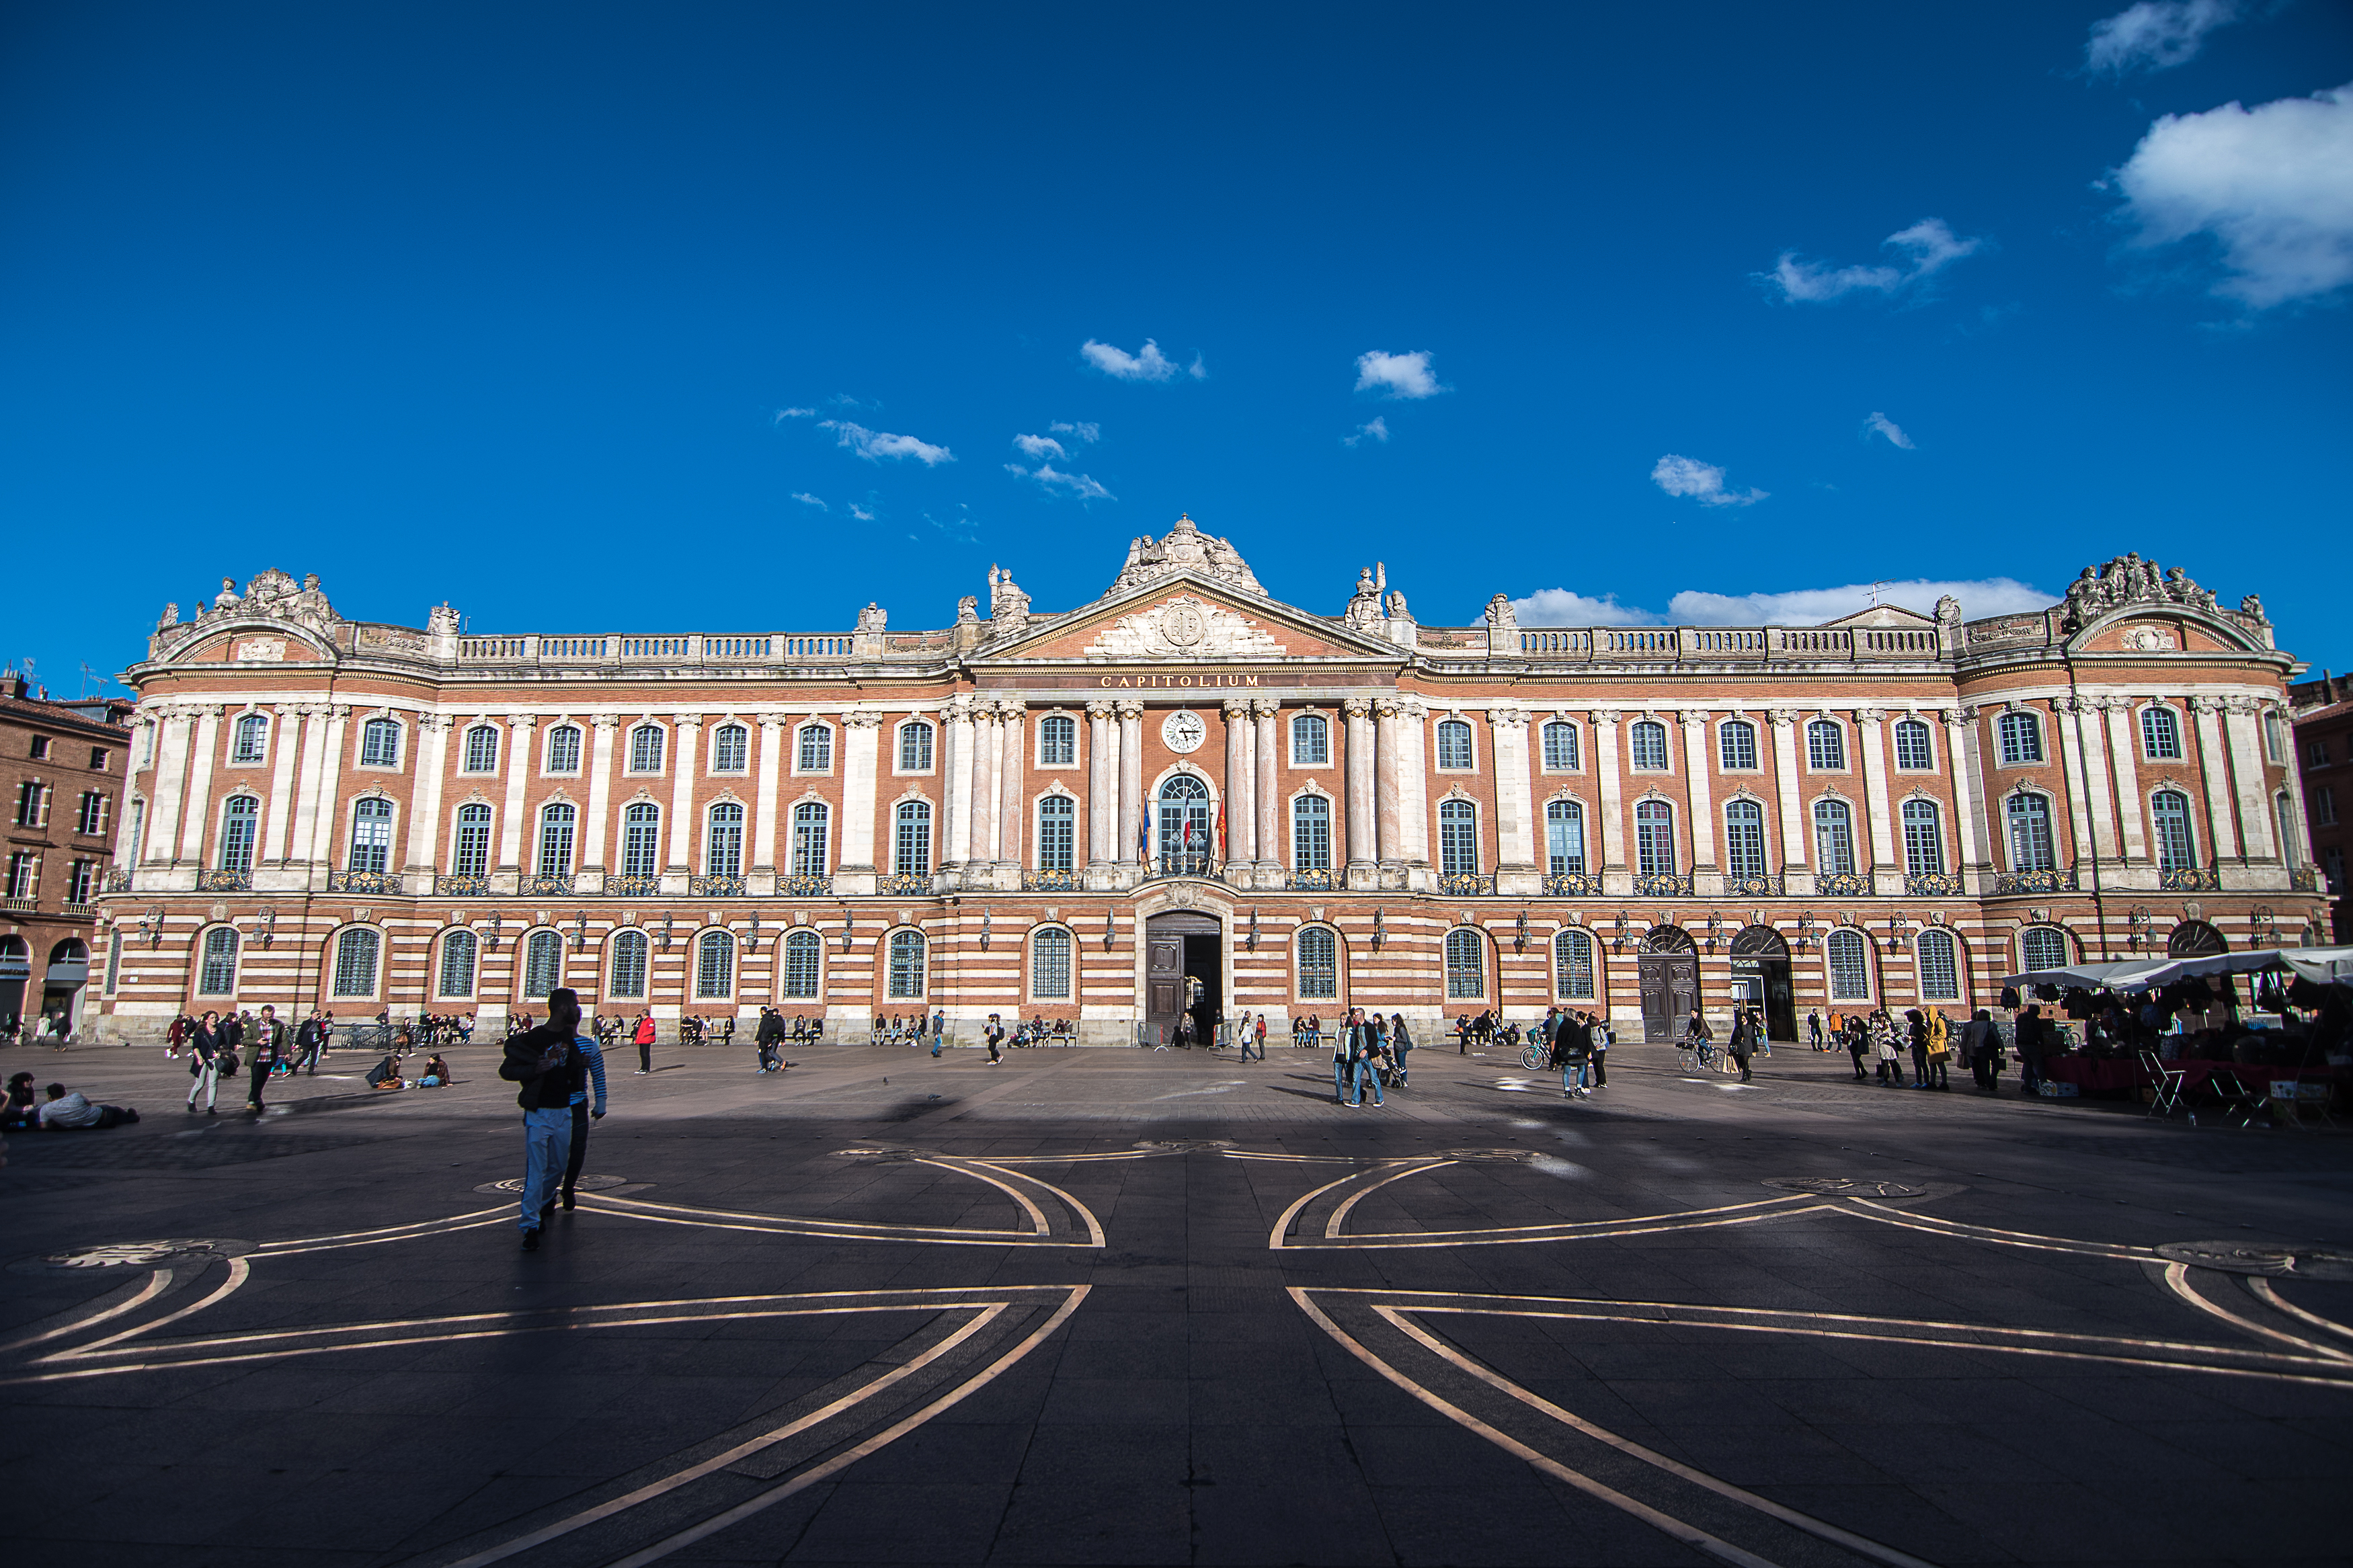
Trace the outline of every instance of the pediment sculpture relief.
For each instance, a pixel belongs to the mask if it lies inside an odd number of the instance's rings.
[[[1118,658],[1191,658],[1282,657],[1286,647],[1249,619],[1219,605],[1187,594],[1120,619],[1103,628],[1085,650],[1088,655]]]

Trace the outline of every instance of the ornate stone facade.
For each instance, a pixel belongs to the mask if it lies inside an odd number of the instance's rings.
[[[1815,1007],[1989,1004],[2001,976],[2049,954],[2115,958],[2184,942],[2296,942],[2318,914],[2280,704],[2292,665],[2251,597],[2241,609],[2133,554],[2085,573],[2061,606],[1981,622],[1882,606],[1811,627],[1524,627],[1501,594],[1471,627],[1419,626],[1377,563],[1323,615],[1271,599],[1235,547],[1181,519],[1165,537],[1134,540],[1113,587],[1088,605],[1041,613],[1001,567],[942,630],[896,633],[875,604],[846,633],[467,633],[446,604],[420,629],[343,620],[315,584],[266,572],[187,623],[168,613],[136,669],[139,843],[121,842],[118,921],[145,919],[107,1005],[116,1026],[150,1031],[181,1007],[241,1003],[499,1015],[567,983],[607,1010],[749,1014],[765,1003],[860,1030],[874,1015],[1039,1013],[1107,1042],[1168,1021],[1188,974],[1214,1005],[1283,1016],[1375,1005],[1422,1026],[1493,1006],[1523,1019],[1556,1001],[1610,1010],[1628,1032],[1748,995],[1786,1026]]]

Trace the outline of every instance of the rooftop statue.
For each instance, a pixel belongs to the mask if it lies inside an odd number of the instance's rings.
[[[2086,566],[2067,590],[2063,625],[2073,631],[2111,612],[2137,604],[2177,605],[2211,613],[2217,608],[2216,595],[2192,582],[2182,568],[2162,571],[2157,563],[2129,552],[2101,567]]]
[[[1189,516],[1181,516],[1169,533],[1157,541],[1146,536],[1132,540],[1124,565],[1109,592],[1115,593],[1188,571],[1218,579],[1263,597],[1264,590],[1240,554],[1225,539],[1201,533]]]

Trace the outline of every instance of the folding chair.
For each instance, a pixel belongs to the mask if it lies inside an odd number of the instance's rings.
[[[2330,1108],[2333,1095],[2333,1085],[2327,1081],[2300,1081],[2295,1084],[2295,1100],[2299,1116],[2307,1111],[2317,1118],[2322,1124],[2332,1128],[2336,1126],[2336,1120]]]
[[[2150,1075],[2156,1091],[2147,1114],[2169,1114],[2178,1110],[2189,1110],[2182,1093],[2187,1069],[2168,1066],[2151,1050],[2144,1047],[2137,1053],[2144,1069]],[[2195,1115],[2192,1110],[2189,1119],[2195,1124]]]
[[[2218,1106],[2225,1115],[2234,1115],[2239,1118],[2241,1125],[2252,1125],[2265,1103],[2264,1098],[2254,1095],[2234,1071],[2217,1068],[2205,1080],[2206,1086],[2213,1094]]]
[[[2301,1128],[2303,1123],[2299,1111],[2298,1082],[2293,1079],[2275,1079],[2269,1082],[2269,1102],[2274,1124],[2283,1124]]]

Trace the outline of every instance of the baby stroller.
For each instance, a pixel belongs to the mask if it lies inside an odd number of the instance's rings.
[[[1386,1042],[1375,1047],[1374,1059],[1377,1079],[1385,1089],[1404,1088],[1408,1086],[1408,1072],[1398,1053]]]

